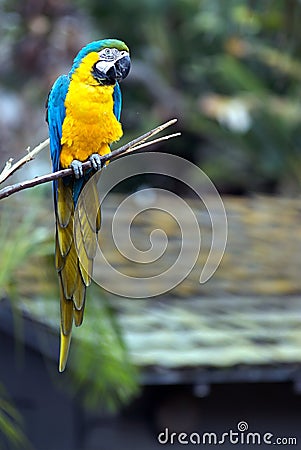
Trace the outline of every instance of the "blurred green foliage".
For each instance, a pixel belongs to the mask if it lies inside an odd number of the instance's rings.
[[[42,190],[23,193],[16,197],[0,202],[0,244],[1,248],[0,273],[0,301],[5,298],[10,301],[14,315],[15,326],[13,331],[17,339],[16,350],[22,350],[23,331],[22,313],[24,309],[37,320],[49,325],[49,335],[52,329],[59,341],[59,296],[56,273],[54,268],[53,243],[53,223],[49,214],[49,198],[45,198],[46,191]],[[104,297],[104,293],[93,285],[88,292],[88,306],[85,320],[87,325],[75,332],[67,372],[68,383],[60,382],[59,375],[56,371],[52,374],[53,381],[57,383],[89,408],[105,408],[114,411],[130,400],[138,391],[137,372],[130,360],[114,315]],[[0,382],[0,448],[23,449],[31,448],[24,432],[22,417],[6,394]],[[43,354],[43,347],[49,344],[41,338],[40,349]]]
[[[105,407],[111,411],[115,411],[138,394],[138,372],[131,361],[122,337],[122,333],[116,320],[115,314],[106,298],[105,294],[98,286],[93,285],[88,293],[88,302],[85,314],[85,326],[75,330],[74,336],[75,340],[71,354],[70,365],[72,381],[72,390],[81,393],[85,404],[90,408]]]
[[[230,0],[226,2],[218,0],[167,0],[163,2],[154,0],[116,0],[109,2],[100,2],[96,0],[77,0],[78,4],[92,16],[102,35],[117,36],[126,40],[132,51],[134,66],[127,88],[124,119],[142,128],[163,117],[179,116],[183,137],[170,147],[170,152],[178,152],[199,164],[218,186],[222,192],[243,193],[258,191],[290,194],[299,191],[300,185],[300,97],[301,63],[299,62],[301,45],[300,21],[301,17],[301,2],[296,0]]]
[[[43,191],[28,192],[19,196],[24,198],[22,202],[15,198],[0,203],[0,244],[2,251],[0,266],[0,299],[7,298],[10,302],[15,315],[15,332],[22,343],[22,313],[25,309],[33,318],[50,326],[49,333],[53,330],[59,341],[59,295],[57,275],[54,266],[53,230],[54,225],[49,214],[49,199],[45,199]],[[138,392],[138,378],[136,369],[130,361],[119,327],[104,292],[94,284],[88,291],[85,318],[86,325],[74,331],[72,348],[67,370],[70,382],[68,388],[72,396],[77,396],[89,407],[100,407],[115,410],[132,398]],[[41,339],[40,347],[43,354],[43,346],[48,344]],[[1,407],[1,390],[0,392],[0,409]],[[0,415],[0,431],[2,426]]]
[[[0,383],[0,448],[9,448],[5,445],[8,444],[10,449],[31,450],[32,448],[23,431],[23,422],[22,418],[14,406],[11,400],[7,396],[4,388]]]
[[[49,234],[46,229],[36,224],[39,214],[38,209],[30,209],[28,204],[24,209],[24,203],[19,202],[9,206],[3,201],[0,206],[0,227],[1,231],[0,236],[1,257],[0,264],[0,300],[7,297],[11,302],[12,308],[15,314],[15,332],[18,336],[22,330],[22,324],[20,321],[20,312],[18,308],[22,300],[22,290],[21,283],[17,282],[18,278],[18,270],[28,263],[29,258],[34,255],[37,259],[49,252]],[[30,449],[31,447],[23,430],[23,421],[21,416],[7,395],[4,388],[0,383],[0,448],[7,448],[6,444],[13,449]],[[35,196],[30,195],[31,199]]]
[[[0,298],[8,297],[11,300],[17,302],[20,297],[20,292],[24,289],[16,282],[18,270],[26,265],[30,256],[34,256],[38,258],[48,253],[50,249],[49,245],[50,241],[49,232],[43,227],[37,224],[39,212],[37,204],[39,202],[38,197],[30,195],[30,202],[28,200],[28,205],[21,202],[15,203],[9,206],[2,201],[0,212],[0,227],[1,231],[0,236],[1,257],[0,264]],[[32,203],[30,209],[30,204],[35,198],[36,203]]]

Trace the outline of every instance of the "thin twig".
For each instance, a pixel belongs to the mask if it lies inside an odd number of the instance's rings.
[[[3,170],[0,174],[0,184],[2,183],[8,178],[17,170],[22,166],[28,162],[34,159],[35,156],[43,149],[49,145],[49,138],[48,138],[33,149],[33,150],[29,151],[29,147],[27,150],[28,153],[14,164],[12,164],[13,160],[13,158],[9,158],[9,160],[7,161]]]
[[[173,119],[159,126],[115,150],[101,157],[103,163],[114,160],[116,158],[122,155],[139,149],[180,135],[180,133],[171,134],[148,142],[146,142],[149,138],[157,134],[176,122],[178,119]],[[33,179],[17,183],[6,187],[0,190],[0,200],[20,191],[45,183],[49,182],[62,177],[73,175],[73,170],[69,168],[37,177]],[[92,167],[91,161],[88,161],[83,163],[82,167],[84,171]],[[47,145],[45,140],[40,146],[43,144]]]
[[[152,140],[148,142],[144,142],[140,144],[136,145],[123,153],[122,154],[122,155],[127,153],[130,151],[135,151],[142,148],[146,147],[150,145],[156,144],[165,140],[180,136],[181,134],[182,133],[179,132],[175,133],[168,135]],[[115,157],[116,159],[116,156]]]

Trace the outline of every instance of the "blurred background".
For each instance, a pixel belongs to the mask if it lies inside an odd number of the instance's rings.
[[[83,450],[147,449],[160,448],[157,437],[166,427],[175,432],[226,432],[244,419],[252,432],[272,432],[276,436],[297,436],[300,443],[301,391],[301,234],[300,229],[301,105],[301,1],[297,0],[138,0],[84,0],[0,0],[0,169],[10,157],[17,159],[48,137],[45,119],[45,103],[50,87],[59,74],[69,72],[74,57],[82,46],[93,40],[112,37],[124,40],[131,50],[132,68],[130,75],[122,84],[124,143],[172,117],[179,118],[175,130],[182,131],[182,137],[156,148],[192,161],[209,176],[223,198],[229,222],[229,241],[223,261],[215,276],[203,286],[198,285],[198,269],[168,295],[150,300],[119,299],[94,286],[89,291],[85,325],[75,332],[68,371],[60,376],[57,372],[58,334],[58,291],[53,259],[53,217],[50,185],[43,185],[1,201],[0,322],[0,447],[5,449],[16,448]],[[144,185],[168,188],[186,198],[198,215],[205,238],[210,232],[208,223],[202,223],[202,208],[183,184],[147,175],[127,184],[121,191],[132,192]],[[52,169],[47,148],[32,162],[23,167],[5,184],[47,173]],[[142,239],[157,222],[152,215],[146,223],[139,220],[135,229]],[[110,218],[120,191],[104,207],[103,215]],[[177,227],[162,218],[170,237]]]

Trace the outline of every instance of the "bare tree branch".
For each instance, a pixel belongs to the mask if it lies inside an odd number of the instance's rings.
[[[9,158],[9,160],[7,161],[3,170],[0,174],[0,184],[2,183],[8,178],[17,170],[26,163],[34,159],[35,156],[43,149],[49,145],[49,138],[48,138],[37,146],[32,150],[28,147],[27,150],[28,153],[14,164],[11,163],[15,160],[13,158]]]
[[[176,133],[158,138],[148,142],[145,142],[149,139],[175,123],[178,119],[173,119],[151,130],[119,148],[101,157],[101,160],[105,163],[125,154],[139,149],[180,135],[180,133]],[[73,175],[73,170],[70,168],[37,177],[33,179],[17,183],[6,187],[0,190],[0,200],[6,198],[15,193],[41,184],[49,182],[62,177]],[[6,170],[6,173],[10,172],[9,175],[3,178],[6,179],[16,170],[24,164],[34,158],[32,157],[28,159],[28,155],[20,160],[13,166]],[[33,152],[39,151],[48,145],[49,138],[34,149]],[[91,162],[88,161],[83,163],[82,167],[84,171],[92,167]],[[5,172],[5,168],[1,175]],[[13,167],[15,167],[13,171]]]

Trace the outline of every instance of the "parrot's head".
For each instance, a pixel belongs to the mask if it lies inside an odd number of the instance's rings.
[[[129,50],[125,43],[116,39],[104,39],[106,40],[95,41],[82,48],[74,60],[74,62],[70,74],[76,71],[80,66],[84,65],[98,84],[107,86],[112,85],[126,78],[130,70],[131,62],[129,54]]]

